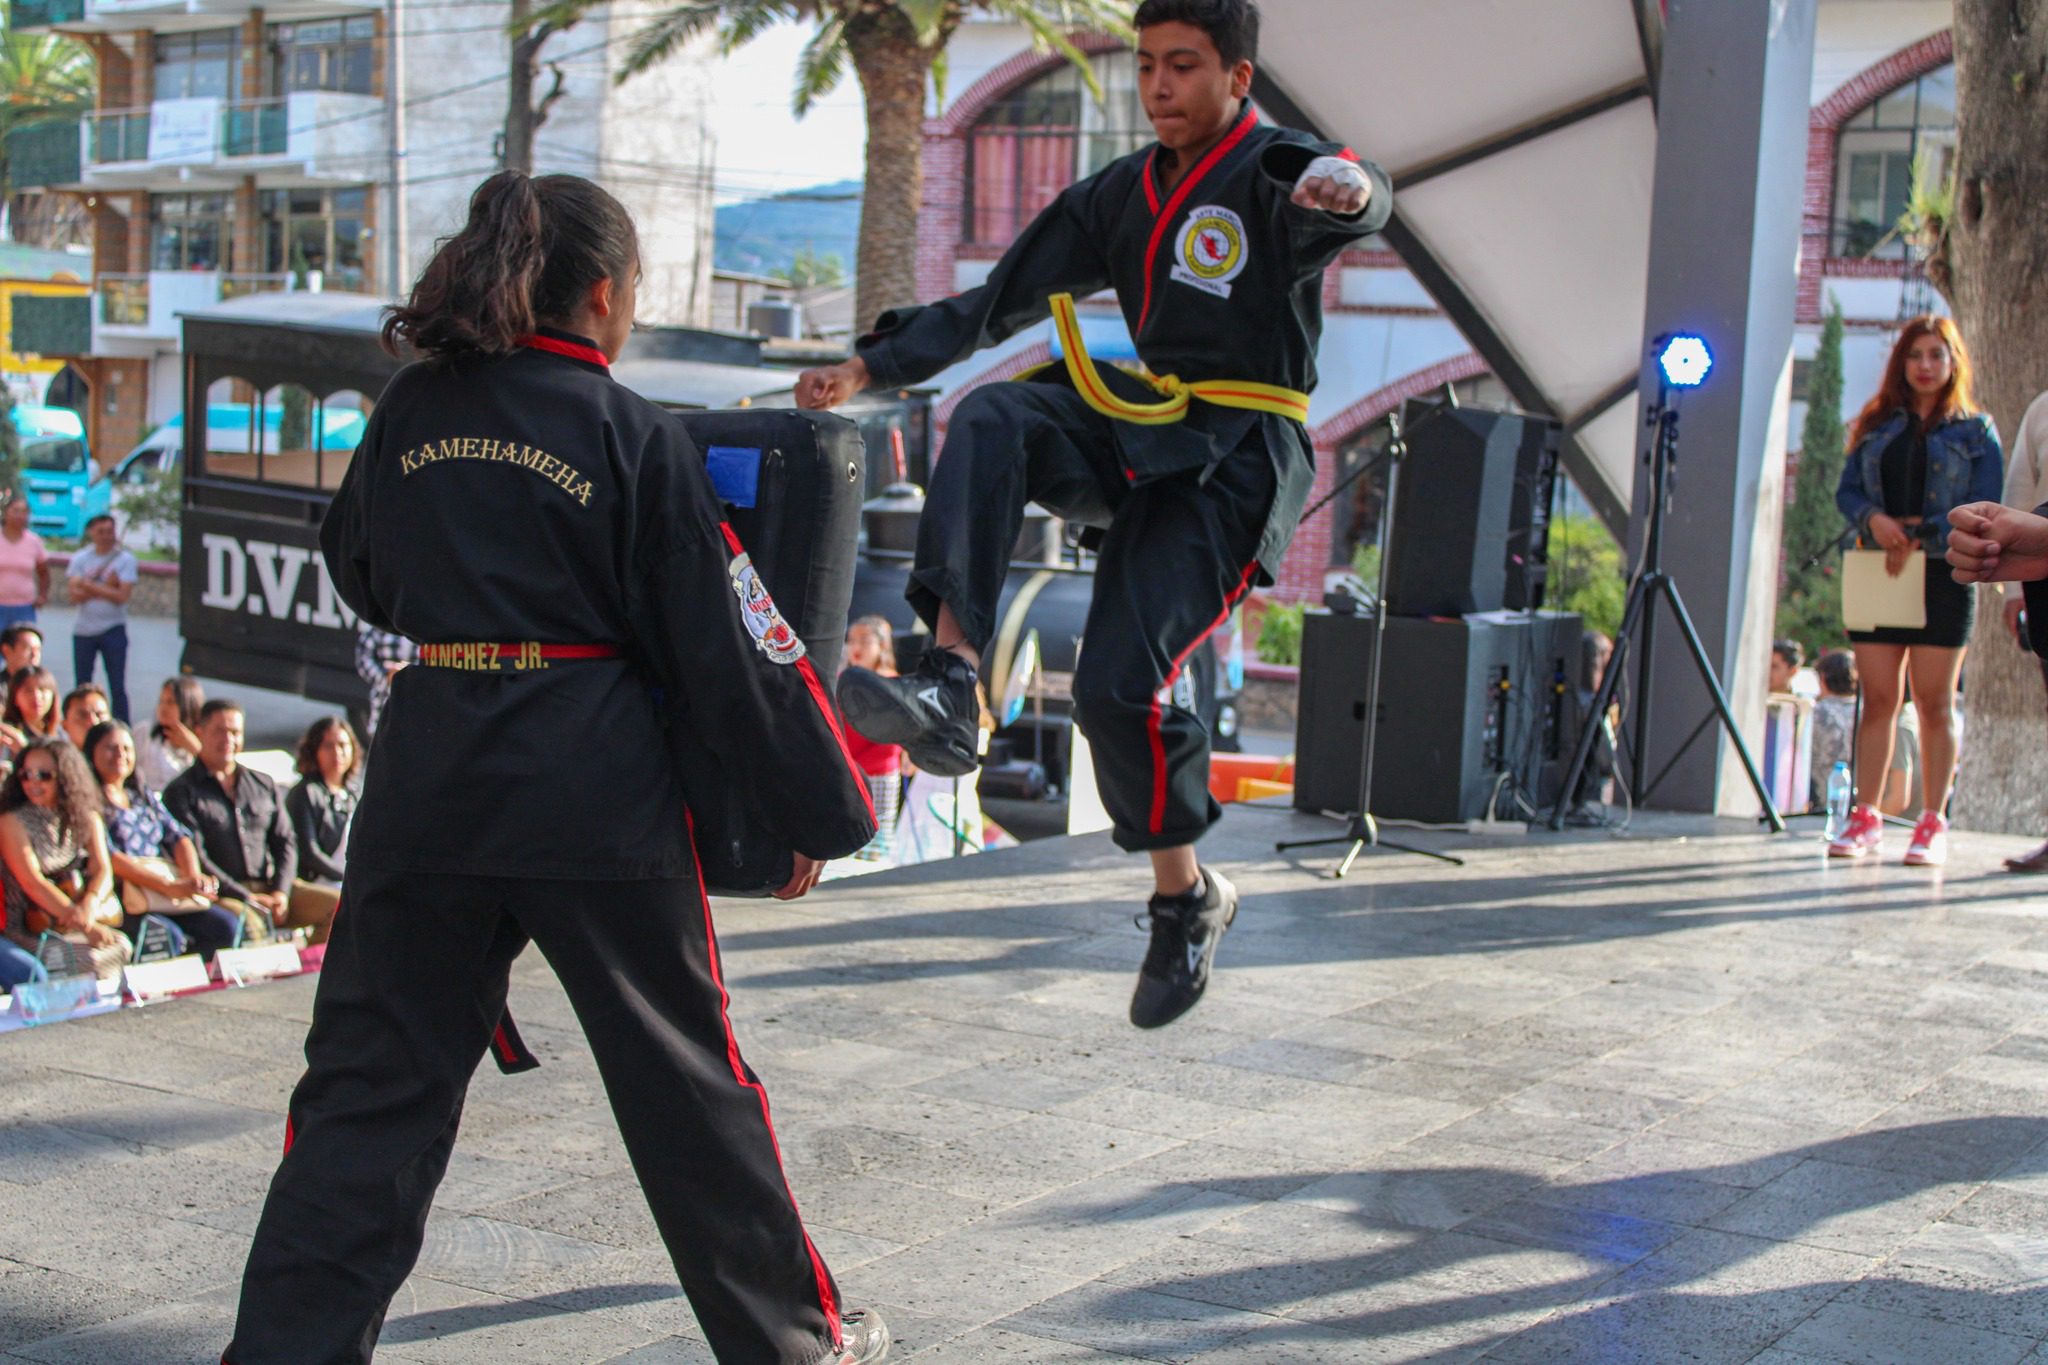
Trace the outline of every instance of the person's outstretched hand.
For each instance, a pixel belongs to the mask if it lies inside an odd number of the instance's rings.
[[[800,853],[793,853],[793,875],[783,887],[773,893],[774,898],[781,900],[792,900],[800,898],[815,886],[824,865],[823,861],[812,859]]]
[[[795,399],[800,408],[823,410],[839,406],[869,386],[870,376],[864,361],[857,354],[848,360],[834,365],[807,370],[801,373],[795,387]]]
[[[2048,578],[2048,519],[1991,501],[1961,505],[1949,513],[1951,528],[1947,556],[1955,581],[1966,584],[2001,581],[2029,581]]]

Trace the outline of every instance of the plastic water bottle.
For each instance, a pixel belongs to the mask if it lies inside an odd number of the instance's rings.
[[[1853,799],[1853,788],[1848,764],[1844,761],[1837,761],[1830,771],[1826,791],[1826,838],[1831,841],[1839,837],[1847,825]]]

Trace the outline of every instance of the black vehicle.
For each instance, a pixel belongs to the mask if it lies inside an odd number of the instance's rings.
[[[336,449],[324,434],[363,421],[400,365],[378,345],[384,300],[363,295],[293,293],[253,295],[184,316],[185,412],[248,412],[248,431],[227,430],[220,421],[184,421],[180,624],[185,672],[300,695],[359,712],[366,689],[354,670],[355,620],[330,583],[318,549],[318,527],[354,451]],[[1035,628],[1043,655],[1019,718],[1002,732],[987,790],[1035,798],[1065,790],[1071,678],[1093,579],[1043,521],[1034,523],[1003,599],[1004,627],[987,669],[997,704],[1019,645]],[[919,643],[903,593],[910,560],[901,539],[909,480],[925,478],[930,462],[930,392],[903,390],[864,395],[840,411],[859,426],[867,446],[871,511],[855,588],[853,615],[882,614],[896,626],[907,669]],[[615,377],[653,402],[678,410],[791,405],[793,371],[708,361],[639,357],[630,349],[614,368]],[[1190,662],[1181,703],[1203,714],[1222,749],[1235,748],[1237,670],[1232,634],[1223,632]]]

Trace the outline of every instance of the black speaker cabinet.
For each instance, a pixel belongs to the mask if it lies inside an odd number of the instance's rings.
[[[1456,616],[1503,609],[1526,610],[1542,605],[1550,492],[1555,477],[1558,424],[1545,419],[1485,408],[1422,408],[1413,416],[1390,531],[1387,596],[1395,616]]]
[[[1539,613],[1480,613],[1457,621],[1389,617],[1380,689],[1372,814],[1444,824],[1485,818],[1504,771],[1529,805],[1546,810],[1561,784],[1577,735],[1575,692],[1582,628],[1577,614]],[[1297,727],[1294,805],[1301,810],[1348,812],[1357,804],[1365,697],[1375,638],[1373,617],[1311,611],[1304,620]],[[1515,818],[1503,794],[1499,818]]]

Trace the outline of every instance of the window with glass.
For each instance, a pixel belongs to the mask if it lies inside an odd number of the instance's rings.
[[[153,270],[222,270],[230,234],[230,199],[225,194],[162,194],[151,197],[151,258]]]
[[[324,288],[358,291],[365,287],[365,217],[369,198],[365,186],[330,190],[302,189],[267,191],[260,195],[265,273],[298,275],[311,271],[322,272]]]
[[[1916,159],[1929,186],[1945,185],[1951,172],[1956,136],[1954,68],[1950,65],[1921,77],[1884,96],[1843,125],[1838,140],[1835,209],[1834,255],[1849,257],[1903,257],[1907,248],[1897,227],[1913,191]]]
[[[154,98],[159,100],[200,97],[229,98],[239,90],[235,77],[237,32],[231,28],[179,34],[157,34],[153,40],[154,74]]]
[[[375,62],[376,17],[362,16],[352,18],[270,25],[271,90],[278,95],[307,90],[365,94],[373,93]]]
[[[1091,58],[1091,67],[1104,95],[1098,103],[1077,69],[1066,64],[1002,98],[984,111],[968,135],[964,241],[977,245],[1004,247],[1065,188],[1154,139],[1138,93],[1135,54],[1120,51]]]

